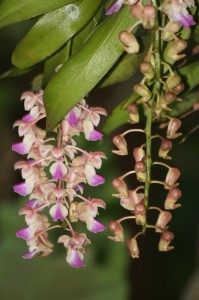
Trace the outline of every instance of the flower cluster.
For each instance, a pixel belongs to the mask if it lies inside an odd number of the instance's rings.
[[[80,148],[76,144],[75,137],[83,133],[87,141],[96,141],[102,139],[102,133],[94,128],[99,125],[100,115],[106,115],[106,111],[98,107],[89,107],[83,99],[67,114],[59,125],[50,134],[38,126],[38,122],[46,117],[43,101],[43,90],[37,93],[29,92],[23,93],[21,97],[27,114],[22,119],[15,122],[13,127],[18,127],[19,136],[23,138],[22,142],[17,143],[12,146],[12,149],[22,155],[27,155],[27,160],[19,161],[15,164],[15,169],[19,169],[24,180],[22,183],[17,184],[13,187],[15,192],[23,196],[29,195],[29,199],[25,206],[19,210],[19,215],[25,215],[26,227],[16,232],[17,236],[25,240],[29,248],[28,252],[24,254],[24,258],[29,259],[36,255],[45,256],[52,252],[53,245],[48,238],[48,231],[54,228],[61,228],[71,235],[65,234],[59,237],[58,242],[63,244],[67,251],[66,261],[73,267],[80,267],[85,265],[83,257],[86,252],[85,248],[90,242],[85,233],[77,233],[73,228],[71,223],[81,221],[85,223],[88,230],[95,233],[105,230],[105,226],[96,219],[99,207],[105,209],[105,203],[102,199],[85,197],[83,194],[85,184],[92,186],[97,186],[104,183],[105,179],[95,171],[101,168],[102,160],[106,158],[105,153],[98,151],[94,152],[90,152]]]

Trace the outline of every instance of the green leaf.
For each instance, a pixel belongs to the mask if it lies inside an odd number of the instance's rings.
[[[187,65],[183,67],[178,70],[180,75],[185,77],[185,80],[187,88],[185,92],[187,92],[191,90],[196,87],[199,83],[199,60],[194,61],[194,62]]]
[[[64,63],[69,57],[73,55],[81,48],[85,41],[90,35],[99,20],[101,16],[102,10],[102,5],[101,5],[96,14],[83,29],[78,32],[73,38],[66,43],[66,45],[46,60],[44,70],[43,86],[46,86],[47,83],[55,72],[55,68],[60,65]]]
[[[14,51],[12,57],[12,63],[19,68],[28,68],[32,66],[45,59],[51,55],[61,47],[73,36],[83,27],[84,27],[95,13],[101,4],[103,0],[81,0],[76,2],[76,4],[70,4],[57,10],[48,13],[41,17],[38,21],[17,46]]]
[[[119,13],[109,17],[101,24],[97,27],[87,42],[77,54],[67,61],[59,71],[52,78],[46,88],[44,94],[44,98],[47,115],[47,129],[49,130],[53,129],[69,110],[81,99],[87,95],[112,67],[119,58],[123,52],[123,49],[118,39],[118,33],[136,22],[131,16],[127,7],[124,7]]]
[[[54,10],[66,5],[74,2],[78,0],[56,0],[58,1],[52,0],[3,0],[0,5],[0,28],[5,26],[11,24],[24,20],[28,19],[47,12]]]
[[[31,71],[31,69],[21,69],[13,68],[9,70],[0,75],[0,79],[2,79],[16,77],[23,75]]]
[[[113,110],[107,118],[102,130],[104,133],[108,134],[112,132],[112,131],[125,124],[128,122],[129,116],[126,109],[129,104],[134,102],[138,100],[139,96],[136,94],[134,93],[131,95],[121,103],[117,106]]]

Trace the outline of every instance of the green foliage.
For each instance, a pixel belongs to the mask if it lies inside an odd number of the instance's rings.
[[[103,23],[98,26],[89,39],[79,52],[68,60],[59,71],[52,78],[47,86],[44,94],[44,98],[47,114],[47,129],[50,130],[57,125],[57,124],[63,117],[77,102],[88,94],[112,67],[123,53],[123,50],[118,39],[118,34],[122,29],[131,25],[133,21],[131,16],[130,16],[128,8],[125,7],[118,13],[106,19]]]
[[[45,59],[51,55],[61,47],[73,36],[83,27],[87,24],[101,4],[102,0],[95,1],[91,0],[81,0],[77,1],[75,5],[68,5],[61,8],[52,12],[50,12],[41,17],[27,34],[17,46],[14,51],[12,57],[12,63],[19,68],[28,68],[32,66]]]
[[[14,0],[3,0],[0,5],[0,28],[5,26],[11,24],[24,20],[28,19],[47,12],[54,10],[63,6],[74,2],[78,0],[61,0],[57,1],[51,0],[22,0],[18,1]]]

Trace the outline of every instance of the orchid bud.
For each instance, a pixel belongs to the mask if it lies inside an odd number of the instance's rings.
[[[171,159],[171,157],[167,155],[168,153],[172,148],[172,142],[169,140],[166,140],[162,141],[160,146],[159,151],[158,153],[159,157],[166,159]]]
[[[135,206],[136,205],[140,203],[143,203],[144,201],[144,195],[143,193],[139,193],[135,191],[137,190],[129,190],[129,198],[133,200]]]
[[[139,123],[139,113],[138,108],[136,104],[129,104],[127,110],[130,118],[129,122],[133,124]]]
[[[181,127],[181,123],[180,119],[175,118],[171,118],[169,122],[166,135],[167,135],[167,138],[172,139],[174,139],[180,136],[182,134],[180,133],[176,133],[179,128]]]
[[[130,238],[132,239],[128,240],[127,245],[128,249],[129,249],[131,257],[134,258],[139,258],[139,250],[136,238],[132,237],[134,238]]]
[[[170,242],[174,239],[174,235],[173,233],[169,231],[166,231],[162,233],[160,237],[159,246],[159,251],[169,251],[173,249],[175,248],[173,246],[169,246]]]
[[[136,162],[138,162],[142,160],[144,157],[145,159],[145,152],[142,147],[136,147],[138,148],[134,148],[133,152],[133,156]]]
[[[154,26],[155,25],[156,11],[155,7],[151,5],[145,5],[143,8],[142,13],[143,27],[146,29],[152,29]]]
[[[140,20],[142,20],[142,14],[143,6],[139,4],[134,4],[136,5],[131,6],[131,15],[137,19]]]
[[[166,83],[166,89],[167,93],[169,91],[173,91],[173,87],[174,88],[181,82],[181,78],[178,74],[174,73],[175,74],[172,74],[167,78]]]
[[[119,33],[119,38],[122,43],[122,45],[125,51],[130,54],[134,54],[139,52],[139,44],[135,36],[131,33],[127,31],[123,31]]]
[[[119,242],[124,240],[124,234],[122,224],[121,226],[120,222],[116,221],[112,221],[111,223],[110,221],[109,228],[112,232],[113,232],[115,236],[109,236],[109,239],[116,241],[118,241]]]
[[[179,94],[184,90],[185,86],[183,82],[180,82],[178,85],[173,88],[173,92],[178,95]]]
[[[166,229],[167,224],[169,223],[172,217],[171,213],[167,211],[163,211],[159,214],[155,227],[156,225],[156,232],[161,232]]]
[[[154,78],[154,70],[151,64],[152,63],[146,62],[142,62],[140,65],[140,69],[141,73],[145,76],[146,79],[150,81],[150,80]]]
[[[165,57],[168,62],[173,63],[185,57],[187,55],[183,54],[179,54],[179,53],[187,48],[187,41],[180,39],[174,41],[169,44],[165,51]]]
[[[135,206],[135,211],[134,211],[136,223],[138,225],[142,225],[146,224],[146,206],[145,208],[144,204],[140,203]]]
[[[128,191],[127,187],[125,183],[122,179],[118,177],[118,178],[113,179],[112,184],[112,185],[119,193],[123,195],[128,196]]]
[[[149,89],[148,90],[147,86],[141,83],[137,84],[134,87],[134,92],[140,96],[141,96],[141,100],[140,98],[137,102],[138,103],[148,102],[149,101],[151,97],[151,93]]]
[[[173,189],[170,189],[167,195],[164,205],[165,209],[175,209],[181,206],[181,204],[176,204],[176,201],[177,203],[178,199],[180,199],[182,194],[180,189],[176,188],[171,188]]]
[[[142,161],[138,161],[140,162],[136,162],[135,166],[135,170],[137,178],[137,180],[141,182],[145,182],[146,180],[146,164]]]
[[[154,55],[150,50],[144,57],[143,62],[147,62],[151,64],[153,68],[154,71],[155,67],[155,59]]]
[[[118,155],[127,155],[128,153],[127,144],[125,139],[122,135],[118,134],[119,135],[115,135],[112,140],[113,144],[120,150],[112,150],[112,152]]]
[[[173,187],[180,176],[181,174],[179,169],[175,168],[170,168],[167,174],[164,184],[165,184],[165,188],[168,188]]]
[[[172,22],[174,21],[170,21],[166,24],[165,28],[166,30],[162,32],[161,38],[165,41],[170,41],[174,39],[174,35],[171,33],[177,33],[180,29],[181,25],[178,23]]]
[[[166,92],[160,99],[160,105],[162,109],[167,110],[171,110],[166,106],[172,103],[177,100],[177,95],[176,97],[175,93],[171,92]]]

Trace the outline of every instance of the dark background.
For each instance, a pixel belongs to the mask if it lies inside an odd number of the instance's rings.
[[[86,259],[87,267],[80,270],[72,269],[66,264],[64,249],[60,246],[56,246],[53,254],[45,258],[35,258],[30,261],[24,261],[21,257],[26,250],[26,244],[21,240],[16,238],[15,232],[24,225],[23,217],[18,217],[18,209],[23,206],[26,200],[16,196],[12,191],[12,185],[20,180],[19,174],[13,172],[13,164],[20,157],[11,151],[11,145],[19,139],[12,127],[13,122],[23,115],[23,106],[19,99],[22,92],[29,89],[32,78],[42,71],[43,66],[39,65],[32,73],[16,78],[0,80],[0,209],[0,292],[2,300],[13,299],[17,297],[22,300],[49,300],[54,299],[85,300],[106,300],[110,299],[121,300],[153,300],[180,299],[199,300],[199,276],[197,272],[197,258],[199,251],[197,247],[199,200],[198,194],[199,182],[198,176],[199,164],[199,136],[197,132],[190,136],[185,143],[180,144],[178,139],[174,144],[171,165],[179,168],[182,173],[180,184],[183,194],[181,208],[173,212],[173,217],[170,228],[175,234],[174,246],[175,250],[168,253],[158,253],[157,246],[159,236],[151,231],[147,232],[146,237],[141,237],[139,241],[141,253],[139,260],[133,261],[128,255],[128,251],[123,243],[115,243],[107,239],[108,231],[94,235],[89,235],[93,242]],[[104,138],[104,143],[99,145],[83,144],[88,148],[99,147],[107,153],[109,160],[103,164],[102,174],[105,174],[106,180],[105,186],[88,190],[91,195],[104,199],[107,203],[107,211],[101,212],[100,217],[107,225],[111,220],[121,217],[125,212],[119,205],[119,201],[112,197],[111,179],[132,168],[133,164],[133,157],[118,157],[111,155],[111,141],[112,135]],[[1,74],[11,67],[10,56],[16,44],[32,24],[31,20],[7,27],[0,30],[0,70]],[[132,84],[130,79],[128,82],[101,90],[92,92],[88,101],[103,106],[110,112],[111,108],[111,103],[115,103],[129,94]],[[199,122],[199,115],[195,113],[183,121],[183,133],[187,132]],[[155,203],[164,203],[165,191],[156,186],[152,191],[151,200]],[[128,137],[130,151],[141,142],[138,135]],[[135,230],[131,222],[127,224],[127,237]],[[160,168],[155,171],[157,176],[164,177],[164,171]],[[191,283],[191,295],[188,290]]]

